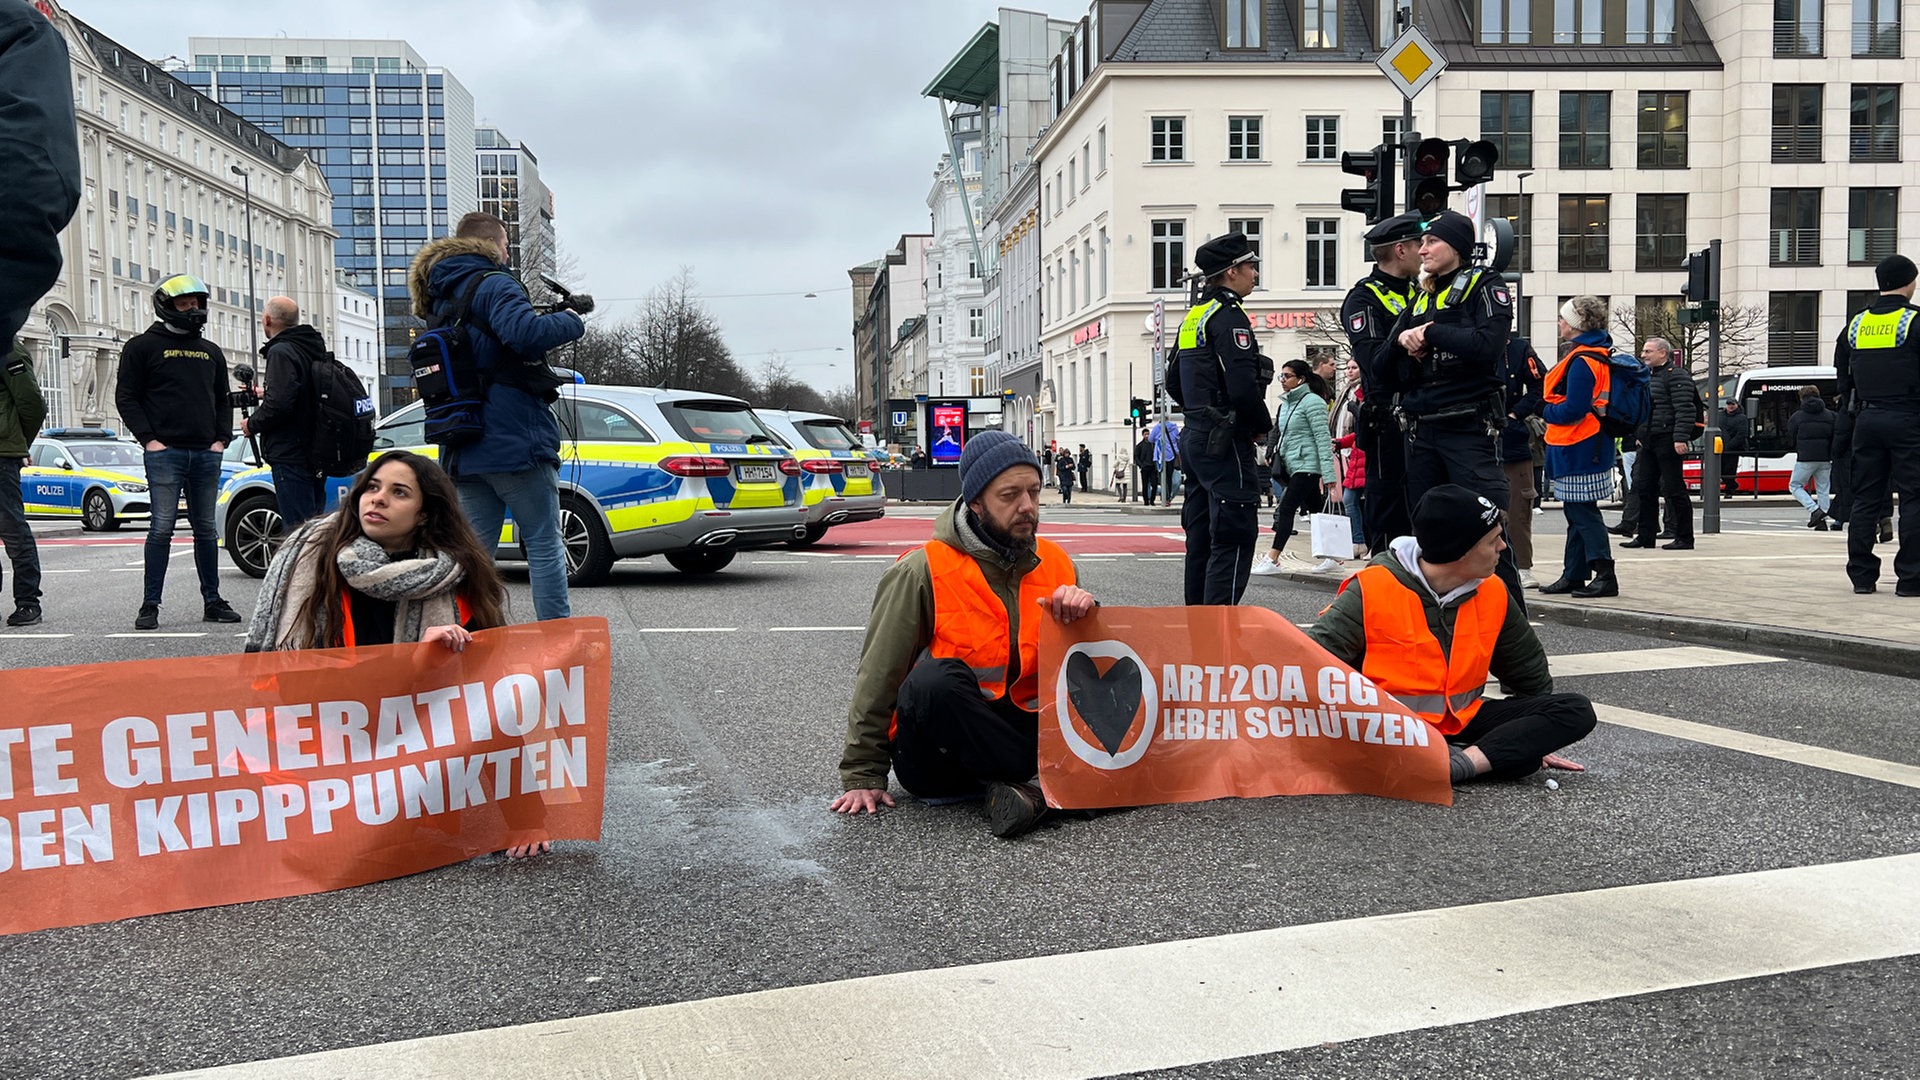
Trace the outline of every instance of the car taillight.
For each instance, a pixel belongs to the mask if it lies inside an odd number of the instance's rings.
[[[778,468],[784,474],[790,476],[797,476],[801,474],[802,470],[801,464],[793,458],[783,458],[778,463]]]
[[[730,475],[732,466],[723,458],[684,455],[666,458],[660,462],[660,468],[676,476],[689,477],[717,477]]]
[[[844,470],[840,461],[829,459],[810,459],[800,463],[802,469],[808,472],[818,474],[838,474]]]

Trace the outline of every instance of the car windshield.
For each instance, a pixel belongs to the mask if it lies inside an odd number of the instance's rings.
[[[693,441],[713,443],[773,443],[775,439],[749,407],[741,403],[718,401],[682,401],[661,403],[662,412],[682,437]]]
[[[854,434],[843,422],[836,420],[799,420],[794,424],[804,439],[816,449],[829,450],[853,450],[863,448]]]
[[[139,467],[143,465],[143,458],[140,448],[132,444],[117,442],[69,443],[67,447],[69,453],[80,466],[91,468],[112,468]]]

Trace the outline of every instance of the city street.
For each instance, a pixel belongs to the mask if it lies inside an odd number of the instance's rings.
[[[493,857],[358,889],[0,938],[0,986],[12,1013],[0,1077],[104,1078],[204,1070],[217,1077],[580,1076],[822,1077],[1887,1076],[1907,1074],[1920,1049],[1911,1018],[1920,1004],[1920,776],[1911,679],[1723,645],[1540,622],[1559,688],[1593,696],[1603,723],[1569,754],[1588,771],[1461,789],[1451,809],[1361,797],[1230,800],[1056,820],[1016,842],[991,838],[977,805],[931,807],[908,798],[873,819],[831,815],[847,703],[875,581],[930,529],[933,507],[891,507],[885,520],[835,529],[814,549],[748,552],[713,577],[682,576],[657,560],[616,564],[610,585],[573,593],[574,612],[610,620],[615,658],[605,838],[521,863]],[[46,575],[45,624],[0,635],[0,654],[11,668],[236,651],[241,628],[201,624],[188,546],[177,545],[159,632],[135,633],[142,534],[36,525]],[[1084,585],[1108,605],[1179,604],[1182,542],[1175,515],[1061,506],[1050,491],[1042,531],[1075,554]],[[1327,585],[1261,578],[1246,599],[1306,624],[1331,596]],[[1778,502],[1726,510],[1729,533],[1787,533],[1806,515]],[[1563,519],[1555,510],[1536,517],[1541,580],[1557,565]],[[222,589],[247,614],[257,586],[222,557]],[[1804,572],[1830,584],[1835,609],[1854,601],[1831,560]],[[508,569],[515,618],[531,613],[524,567]]]

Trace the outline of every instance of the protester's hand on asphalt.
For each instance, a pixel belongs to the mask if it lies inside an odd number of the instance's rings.
[[[881,804],[891,808],[896,805],[895,801],[885,789],[856,789],[845,792],[830,804],[830,809],[836,813],[849,814],[864,812],[868,814],[876,814]]]
[[[462,652],[473,635],[463,627],[451,624],[431,627],[424,632],[421,638],[422,643],[440,642],[451,651]]]
[[[506,855],[510,859],[520,859],[551,852],[551,842],[543,840],[526,844],[512,846],[504,850]]]
[[[1038,603],[1063,624],[1072,622],[1092,612],[1098,605],[1096,600],[1085,590],[1073,585],[1061,585],[1052,596],[1039,598]]]
[[[1585,766],[1557,754],[1550,753],[1543,756],[1542,763],[1545,768],[1565,771],[1580,772],[1585,771]]]

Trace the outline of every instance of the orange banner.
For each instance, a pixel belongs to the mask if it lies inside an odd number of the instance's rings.
[[[422,645],[212,656],[0,672],[0,693],[10,717],[0,729],[0,934],[101,922],[147,914],[332,890],[403,876],[541,839],[597,840],[600,836],[610,679],[610,639],[605,619],[577,618],[480,631],[463,653]]]
[[[1040,780],[1050,804],[1062,808],[1102,808],[1277,795],[1368,794],[1451,806],[1447,745],[1438,732],[1271,610],[1256,607],[1103,608],[1066,626],[1047,618],[1040,642]]]

